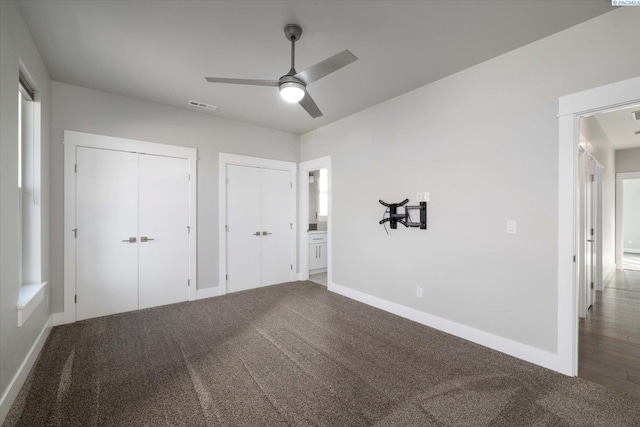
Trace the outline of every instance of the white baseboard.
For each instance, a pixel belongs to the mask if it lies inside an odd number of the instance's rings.
[[[617,266],[614,264],[610,271],[606,274],[603,282],[603,286],[607,286],[606,285],[613,277],[616,272]]]
[[[50,316],[16,373],[9,384],[5,392],[0,399],[0,426],[3,423],[13,403],[25,381],[51,330],[53,323],[53,316]]]
[[[625,252],[631,253],[640,254],[640,248],[624,248],[623,251],[623,253],[627,253]]]
[[[197,289],[196,292],[196,300],[219,296],[220,294],[220,287],[211,287],[213,288]]]
[[[550,352],[521,343],[480,330],[445,319],[408,307],[339,285],[332,283],[328,286],[328,290],[399,316],[450,334],[526,361],[558,372],[563,373],[561,360],[558,354]]]
[[[60,312],[58,313],[54,313],[52,314],[53,322],[53,326],[59,326],[65,324],[66,324],[65,319],[65,314],[64,312]]]

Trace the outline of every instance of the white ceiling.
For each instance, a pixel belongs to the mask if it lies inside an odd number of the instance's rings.
[[[301,134],[614,9],[609,0],[552,0],[360,1],[236,1],[176,0],[172,1],[20,0],[21,9],[52,78],[57,81],[185,108],[189,99],[219,106],[210,114]],[[297,23],[303,27],[302,39],[296,45],[298,72],[346,48],[360,58],[356,62],[309,86],[309,92],[325,115],[313,120],[298,104],[285,104],[274,87],[241,86],[206,83],[204,76],[261,79],[277,79],[289,70],[290,48],[282,28],[289,23]]]
[[[635,134],[635,132],[640,132],[640,120],[633,120],[631,112],[640,111],[640,104],[624,108],[610,112],[596,114],[595,117],[615,150],[630,148],[640,147],[640,134]]]

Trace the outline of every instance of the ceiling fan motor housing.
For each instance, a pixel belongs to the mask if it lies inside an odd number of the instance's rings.
[[[299,26],[295,24],[289,24],[284,27],[284,32],[287,39],[287,40],[292,41],[290,40],[296,41],[300,39],[302,32],[302,28]]]

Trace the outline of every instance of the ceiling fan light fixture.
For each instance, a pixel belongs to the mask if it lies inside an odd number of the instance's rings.
[[[296,82],[287,82],[280,84],[279,88],[281,97],[288,103],[297,103],[302,100],[305,95],[305,90],[304,86],[300,83]]]

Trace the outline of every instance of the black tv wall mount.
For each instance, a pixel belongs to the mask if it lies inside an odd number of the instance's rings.
[[[410,227],[414,228],[427,229],[427,215],[426,202],[419,202],[419,205],[415,206],[408,206],[409,198],[399,203],[387,203],[379,199],[379,203],[388,208],[387,209],[384,214],[389,213],[389,217],[383,218],[378,224],[383,224],[389,221],[391,229],[397,229],[398,222],[408,228]],[[412,222],[409,212],[411,210],[419,210],[420,220],[419,222]],[[398,214],[398,208],[402,208],[403,212]]]

